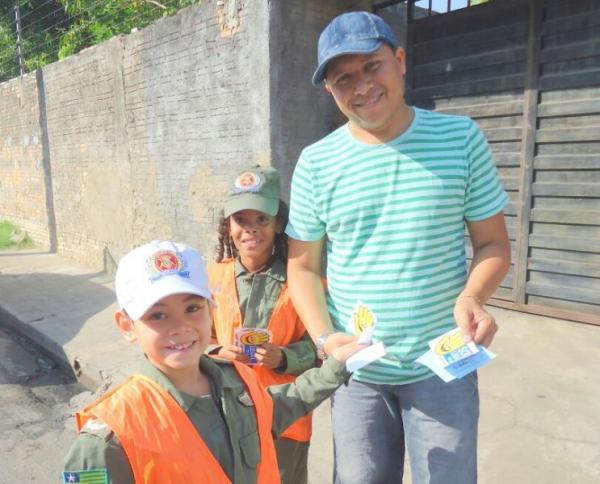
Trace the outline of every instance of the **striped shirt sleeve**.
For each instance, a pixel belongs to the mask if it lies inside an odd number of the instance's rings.
[[[465,204],[465,218],[470,221],[478,221],[487,219],[501,212],[508,198],[500,182],[497,170],[492,158],[492,154],[487,141],[481,130],[475,122],[471,122],[467,137],[466,153],[468,177]]]
[[[325,235],[326,229],[324,222],[319,218],[315,209],[316,201],[316,195],[313,184],[309,161],[301,155],[294,171],[291,184],[290,207],[289,221],[285,232],[292,238],[303,241],[314,241],[319,240]]]

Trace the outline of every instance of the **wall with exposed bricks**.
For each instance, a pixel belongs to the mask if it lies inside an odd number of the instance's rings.
[[[59,253],[100,270],[135,245],[157,238],[184,240],[204,250],[209,259],[213,256],[222,198],[237,172],[251,164],[274,165],[282,170],[285,197],[300,148],[325,134],[336,122],[334,105],[324,92],[311,86],[310,79],[315,62],[318,33],[333,16],[348,8],[368,8],[368,2],[253,2],[242,0],[205,1],[130,35],[117,37],[25,76],[0,84],[0,215],[23,226],[41,246],[53,245]]]

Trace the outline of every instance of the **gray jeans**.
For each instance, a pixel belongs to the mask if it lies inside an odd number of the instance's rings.
[[[339,484],[393,484],[402,482],[405,447],[408,451],[412,484],[475,484],[477,480],[477,429],[479,414],[479,402],[477,376],[475,372],[446,384],[436,376],[415,383],[404,385],[379,385],[353,381],[337,390],[332,399],[332,420],[334,439],[334,483]]]

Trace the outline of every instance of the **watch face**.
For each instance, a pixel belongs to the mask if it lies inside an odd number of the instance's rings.
[[[316,354],[317,352],[317,357],[321,360],[325,360],[327,356],[322,348],[318,348]]]
[[[317,352],[317,357],[322,360],[324,360],[327,356],[324,351],[324,347],[325,343],[328,338],[328,337],[333,333],[329,332],[320,336],[315,342],[315,344]]]

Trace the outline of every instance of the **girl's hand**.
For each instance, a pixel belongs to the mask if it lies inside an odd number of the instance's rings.
[[[229,345],[224,345],[218,350],[217,356],[223,359],[233,361],[233,360],[245,363],[248,361],[248,357],[244,354],[242,352],[241,348],[235,345],[227,344]]]
[[[257,348],[255,356],[257,361],[259,365],[264,366],[270,369],[275,369],[280,368],[283,362],[284,356],[283,352],[280,347],[272,343],[264,343],[258,348]]]

